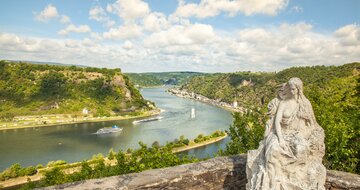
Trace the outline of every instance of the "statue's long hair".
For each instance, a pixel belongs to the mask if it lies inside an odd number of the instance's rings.
[[[298,112],[297,113],[297,117],[305,120],[305,121],[311,125],[318,125],[310,102],[305,96],[303,93],[303,85],[302,81],[298,78],[294,77],[295,78],[291,78],[288,82],[289,85],[293,85],[297,88],[298,92],[297,102],[299,106]]]

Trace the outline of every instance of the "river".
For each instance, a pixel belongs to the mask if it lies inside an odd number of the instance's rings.
[[[217,130],[223,130],[228,129],[231,124],[233,119],[230,112],[214,106],[188,99],[178,97],[166,93],[166,87],[161,88],[148,88],[141,91],[144,98],[155,102],[156,106],[165,111],[161,113],[162,118],[161,120],[144,123],[132,124],[133,120],[113,121],[102,122],[64,125],[18,129],[6,130],[0,131],[0,172],[14,163],[19,163],[23,166],[35,165],[40,164],[46,165],[47,161],[58,160],[64,160],[68,162],[76,162],[91,158],[93,154],[101,153],[106,155],[111,147],[116,151],[120,149],[125,151],[129,148],[135,149],[139,147],[138,142],[141,141],[151,146],[154,141],[158,141],[162,145],[168,141],[172,141],[182,135],[189,139],[193,139],[199,134],[208,135]],[[188,151],[188,154],[201,158],[211,156],[225,146],[226,140],[208,146]],[[123,131],[119,134],[101,135],[94,134],[99,128],[117,125],[123,127]],[[193,119],[189,118],[193,107],[197,116]]]

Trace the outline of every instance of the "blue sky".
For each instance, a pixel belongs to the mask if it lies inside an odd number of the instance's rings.
[[[0,59],[44,61],[112,68],[121,68],[126,72],[171,71],[231,72],[240,71],[275,71],[294,66],[325,65],[339,65],[349,62],[360,61],[360,12],[360,1],[354,0],[343,1],[339,0],[265,0],[261,1],[243,0],[195,0],[191,1],[181,0],[112,0],[102,1],[44,0],[40,1],[28,0],[1,1],[0,12]]]

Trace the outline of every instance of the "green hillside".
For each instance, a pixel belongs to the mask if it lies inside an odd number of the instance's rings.
[[[229,131],[229,135],[232,139],[222,153],[226,155],[245,153],[251,149],[256,149],[260,140],[263,138],[264,127],[267,119],[266,112],[266,106],[269,101],[276,96],[276,91],[281,84],[287,81],[292,77],[299,77],[304,82],[304,94],[311,101],[317,121],[325,132],[325,138],[326,152],[323,163],[328,169],[332,169],[356,173],[360,173],[360,127],[359,123],[360,115],[360,63],[352,63],[339,66],[331,66],[295,67],[283,70],[277,73],[257,73],[243,72],[212,75],[192,78],[188,83],[182,86],[183,89],[203,95],[213,99],[219,99],[227,102],[238,101],[239,105],[253,111],[244,114],[238,113],[234,113],[234,122]]]
[[[353,63],[340,66],[331,66],[327,67],[323,66],[303,67],[293,67],[276,73],[254,72],[221,73],[204,76],[193,77],[185,84],[180,88],[200,94],[212,99],[218,99],[222,101],[230,103],[236,101],[243,107],[253,109],[266,104],[270,99],[274,97],[278,86],[292,77],[299,77],[303,82],[305,84],[305,92],[310,92],[306,90],[306,88],[310,88],[310,86],[324,86],[324,84],[334,79],[351,76],[354,69],[360,70],[360,63]]]
[[[118,115],[123,113],[132,112],[136,110],[149,109],[147,102],[126,76],[122,74],[120,69],[112,69],[69,66],[43,65],[26,63],[22,62],[18,63],[9,61],[0,61],[0,118],[3,120],[10,119],[15,116],[22,115],[62,114],[80,114],[85,107],[93,116],[101,116]]]
[[[205,75],[206,74],[195,72],[163,72],[161,73],[125,73],[130,79],[133,83],[142,87],[148,87],[166,85],[179,85],[183,84],[192,78],[192,77],[197,76]]]

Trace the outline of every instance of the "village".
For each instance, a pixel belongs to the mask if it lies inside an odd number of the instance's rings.
[[[192,99],[206,103],[216,106],[221,107],[225,109],[229,110],[233,112],[240,112],[242,113],[246,111],[247,110],[240,106],[239,106],[237,101],[235,101],[231,104],[224,102],[218,99],[219,100],[214,100],[199,94],[197,94],[193,92],[189,92],[186,90],[182,90],[178,88],[170,88],[172,89],[168,89],[168,92],[179,97]]]

